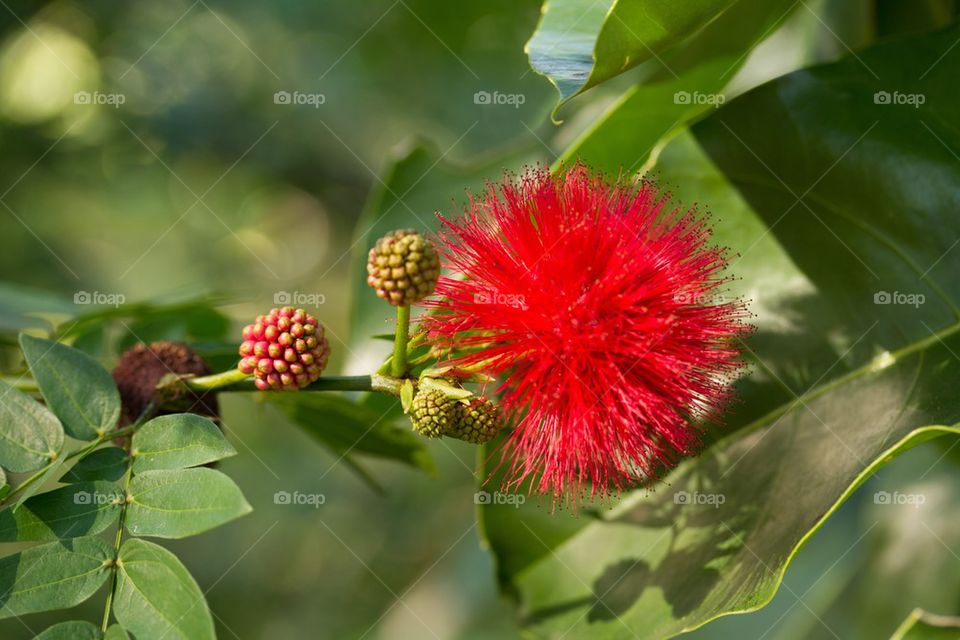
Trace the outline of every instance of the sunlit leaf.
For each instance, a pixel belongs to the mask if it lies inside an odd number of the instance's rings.
[[[22,350],[47,404],[60,420],[66,433],[80,440],[91,440],[116,426],[120,413],[120,397],[115,383],[110,375],[100,364],[84,353],[63,344],[23,334],[20,339]]]
[[[121,625],[137,638],[167,638],[171,640],[203,640],[215,638],[213,621],[203,594],[187,570],[172,553],[153,543],[137,539],[128,539],[120,548],[118,579],[113,608],[115,617]]]
[[[223,473],[209,468],[190,468],[192,469],[144,471],[133,476],[128,492],[130,496],[125,524],[127,528],[133,535],[166,538],[181,538],[195,535],[219,526],[248,513],[252,510],[235,483]]]

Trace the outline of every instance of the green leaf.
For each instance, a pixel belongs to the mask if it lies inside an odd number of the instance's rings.
[[[0,619],[32,613],[72,607],[90,597],[103,583],[110,574],[108,562],[112,557],[112,551],[105,542],[95,537],[86,537],[43,544],[0,559]]]
[[[69,621],[53,625],[35,637],[34,640],[100,640],[101,637],[100,628],[90,622],[82,621]]]
[[[2,468],[0,468],[0,502],[10,493],[11,487],[8,482],[6,474]]]
[[[236,451],[225,438],[219,428],[210,420],[194,414],[185,413],[161,416],[153,419],[142,426],[133,437],[133,448],[134,456],[133,471],[137,473],[149,470],[166,469],[177,469],[201,465],[235,455]]]
[[[960,35],[957,27],[939,34],[877,46],[843,62],[790,74],[730,102],[693,129],[722,174],[704,160],[687,136],[678,137],[662,152],[658,169],[686,203],[707,202],[720,213],[716,238],[744,256],[731,262],[741,280],[731,285],[734,293],[749,293],[759,329],[747,345],[754,372],[739,384],[743,402],[728,416],[727,436],[701,457],[679,467],[652,493],[633,491],[611,512],[581,515],[579,528],[562,512],[550,520],[508,504],[481,505],[485,534],[497,556],[502,586],[516,598],[530,635],[609,638],[668,637],[696,628],[717,617],[754,610],[769,603],[796,551],[866,478],[899,454],[928,439],[959,432],[960,400],[955,391],[960,374],[960,322],[955,302],[960,296],[960,252],[950,252],[960,228],[955,212],[960,185],[960,165],[949,148],[960,149],[960,132],[950,125],[960,114],[957,84],[960,58],[943,55]],[[874,93],[883,90],[925,94],[923,105],[874,103]],[[925,295],[919,306],[888,304],[873,296],[883,291]],[[733,194],[725,175],[741,190]]]
[[[268,400],[298,426],[302,428],[337,455],[364,454],[406,463],[432,474],[435,469],[428,452],[421,439],[408,429],[399,428],[384,418],[384,414],[376,409],[359,404],[344,397],[323,393],[304,392],[296,394],[270,394]]]
[[[120,413],[120,397],[115,383],[109,373],[98,363],[89,356],[64,344],[23,334],[20,338],[21,348],[48,406],[59,418],[67,434],[81,440],[91,440],[116,426]]]
[[[915,609],[905,620],[892,636],[890,640],[956,640],[960,635],[960,617],[938,615],[927,612],[921,609]]]
[[[15,508],[8,508],[0,512],[0,542],[24,541],[46,541],[91,535],[101,532],[117,520],[124,495],[119,486],[111,482],[98,481],[77,483],[31,497]]]
[[[553,0],[544,3],[544,12],[536,31],[526,46],[530,63],[534,70],[548,78],[559,91],[561,105],[578,94],[647,61],[675,77],[682,73],[684,67],[671,65],[664,52],[710,29],[710,25],[738,7],[738,0],[704,0],[694,3],[682,3],[669,0]],[[762,3],[740,0],[747,7],[737,13],[741,20],[751,21],[754,13],[763,13],[769,10],[785,13],[790,4],[778,2]],[[726,42],[733,42],[745,48],[754,45],[754,41],[740,39],[741,33],[735,21],[730,21],[735,27],[723,33]],[[703,62],[710,62],[713,50],[703,48],[697,57]]]
[[[121,447],[109,446],[97,450],[83,458],[70,469],[59,481],[66,483],[101,480],[110,481],[119,481],[125,474],[127,467],[127,454]]]
[[[125,525],[133,535],[167,538],[182,538],[201,533],[249,513],[252,509],[235,483],[221,472],[207,468],[147,471],[134,475],[129,486],[130,501],[128,505]]]
[[[0,463],[5,469],[16,472],[26,472],[38,470],[56,458],[61,450],[64,440],[63,428],[55,416],[45,407],[27,395],[0,380]]]
[[[130,640],[130,636],[122,626],[116,624],[109,627],[103,636],[103,640]]]
[[[555,165],[570,164],[581,158],[596,170],[628,175],[643,168],[652,154],[655,159],[664,137],[711,112],[733,97],[725,88],[746,60],[750,51],[779,26],[796,4],[789,0],[740,0],[697,34],[661,58],[670,71],[654,75],[631,87],[558,158]]]
[[[129,539],[120,546],[118,580],[113,607],[114,614],[119,623],[137,638],[165,638],[169,640],[202,640],[215,638],[213,621],[203,593],[188,571],[172,553],[154,543],[137,539]]]

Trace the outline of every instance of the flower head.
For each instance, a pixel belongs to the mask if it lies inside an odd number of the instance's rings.
[[[731,396],[730,382],[740,367],[738,339],[750,329],[743,301],[723,299],[725,252],[709,244],[711,230],[703,214],[670,205],[669,196],[652,183],[612,185],[579,164],[556,178],[543,169],[531,170],[518,179],[508,178],[471,201],[463,218],[452,220],[441,217],[440,252],[452,276],[439,278],[439,299],[429,304],[435,312],[423,321],[431,342],[439,349],[455,348],[452,365],[501,377],[502,407],[517,425],[505,445],[506,482],[509,488],[527,483],[532,491],[576,498],[587,492],[604,494],[650,480],[699,447],[701,424],[718,419]]]
[[[284,307],[279,309],[273,309],[266,315],[257,316],[255,323],[245,327],[242,334],[244,339],[239,348],[240,360],[237,367],[245,374],[254,374],[256,387],[261,390],[297,390],[307,386],[319,378],[327,363],[330,353],[330,348],[323,326],[311,315],[304,310],[291,307]]]
[[[430,295],[434,290],[440,270],[440,261],[436,249],[431,241],[412,229],[404,229],[391,232],[379,239],[368,254],[367,270],[368,274],[367,283],[375,289],[377,295],[395,306],[403,306],[415,303]]]

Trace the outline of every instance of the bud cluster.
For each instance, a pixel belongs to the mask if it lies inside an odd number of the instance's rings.
[[[307,386],[318,379],[326,365],[330,352],[330,347],[323,328],[314,317],[303,310],[289,307],[271,310],[269,314],[257,317],[256,322],[245,327],[243,331],[244,342],[240,345],[239,352],[242,357],[237,367],[244,373],[255,375],[255,384],[259,390],[296,390]]]
[[[395,306],[406,306],[422,300],[433,293],[440,273],[440,261],[438,252],[431,241],[412,229],[392,231],[378,240],[373,248],[369,250],[367,268],[368,274],[367,283],[375,289],[378,296]]]
[[[414,430],[427,437],[435,438],[443,436],[452,437],[476,444],[483,444],[493,439],[501,428],[501,418],[499,410],[495,404],[484,398],[474,398],[467,403],[450,397],[442,391],[434,389],[425,389],[418,392],[410,406],[410,416]]]

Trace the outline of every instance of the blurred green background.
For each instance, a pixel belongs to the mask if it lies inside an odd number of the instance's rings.
[[[393,161],[421,142],[435,153],[413,182],[429,184],[431,172],[484,163],[491,178],[522,161],[549,163],[642,69],[608,84],[564,110],[561,128],[549,121],[556,94],[547,82],[529,69],[522,47],[536,26],[540,2],[509,0],[463,3],[422,0],[372,0],[360,3],[284,1],[121,3],[101,1],[8,4],[0,8],[0,220],[4,330],[36,322],[25,310],[60,320],[95,309],[91,302],[123,299],[119,313],[147,301],[171,304],[216,295],[234,332],[248,318],[271,307],[278,292],[312,294],[334,350],[332,370],[362,371],[376,359],[350,331],[351,285],[356,279],[358,221],[386,180]],[[170,543],[206,592],[221,638],[514,638],[513,612],[496,593],[491,559],[481,548],[473,518],[474,448],[458,442],[429,443],[437,468],[436,477],[393,463],[365,461],[365,467],[385,487],[382,496],[273,408],[239,395],[224,398],[224,423],[240,454],[223,465],[254,505],[254,514],[193,540]],[[695,637],[829,637],[817,619],[831,615],[831,628],[844,629],[842,600],[863,576],[871,544],[848,548],[862,531],[873,489],[864,489],[801,552],[774,604],[758,614],[730,618],[705,627]],[[845,55],[846,47],[866,44],[883,32],[910,30],[906,19],[892,25],[870,22],[867,2],[810,2],[817,14],[799,13],[752,56],[740,83],[746,86],[804,65]],[[124,320],[119,342],[98,329],[77,328],[74,338],[109,364],[130,340],[166,337],[212,340],[224,332],[223,318],[180,308],[161,322]],[[56,619],[99,619],[103,598],[97,595],[76,611],[1,622],[0,638],[29,638]],[[934,451],[923,448],[899,461],[875,483],[897,486],[895,474],[926,467]],[[324,494],[322,507],[273,504],[276,491]],[[453,191],[437,201],[411,203],[411,214],[429,224],[435,209],[452,210]],[[364,324],[389,330],[390,309],[375,304],[371,293]],[[522,96],[518,104],[482,104],[477,92]],[[907,506],[887,525],[894,533],[911,515]],[[220,367],[234,356],[210,349]]]

